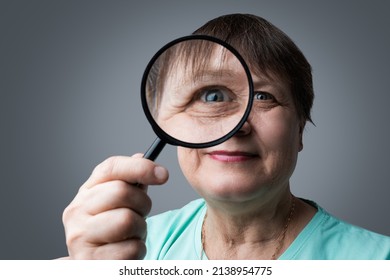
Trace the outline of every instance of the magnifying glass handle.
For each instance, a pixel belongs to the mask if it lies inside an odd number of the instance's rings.
[[[156,159],[166,144],[164,141],[162,141],[158,136],[146,152],[145,151],[144,158],[149,159],[153,161]]]

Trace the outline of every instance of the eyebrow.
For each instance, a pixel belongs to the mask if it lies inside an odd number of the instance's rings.
[[[255,80],[254,82],[253,80],[254,89],[258,88],[269,87],[275,87],[270,81],[260,80]]]
[[[236,77],[240,74],[236,71],[225,69],[215,69],[217,70],[209,69],[206,69],[202,70],[198,70],[192,74],[195,79],[201,78],[204,77],[208,78],[225,77],[229,78]]]
[[[238,92],[242,90],[242,86],[244,82],[244,88],[248,88],[248,81],[246,73],[243,72],[230,69],[222,69],[224,68],[217,69],[213,69],[209,67],[205,69],[198,69],[194,71],[194,73],[189,72],[189,73],[185,75],[186,77],[180,79],[180,82],[176,83],[176,88],[180,89],[187,88],[187,87],[191,89],[207,87],[208,86],[225,86],[233,90]]]
[[[279,99],[279,101],[290,98],[292,94],[289,94],[288,88],[286,88],[280,83],[276,80],[271,79],[266,77],[263,78],[255,77],[253,83],[254,81],[254,90],[263,90],[268,91]]]

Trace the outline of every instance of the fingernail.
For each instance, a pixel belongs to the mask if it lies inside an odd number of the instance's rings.
[[[156,166],[154,169],[154,173],[157,179],[162,180],[166,179],[167,177],[167,170],[164,168],[160,166]]]

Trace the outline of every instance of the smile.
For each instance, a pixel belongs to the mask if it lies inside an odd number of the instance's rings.
[[[256,157],[257,157],[257,155],[250,153],[235,151],[214,151],[207,154],[214,160],[220,161],[223,162],[241,162],[250,160]]]

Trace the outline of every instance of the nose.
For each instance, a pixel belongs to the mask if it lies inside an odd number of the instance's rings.
[[[251,133],[252,127],[250,121],[250,117],[252,116],[249,116],[247,120],[244,123],[240,129],[236,134],[236,136],[245,136]]]

